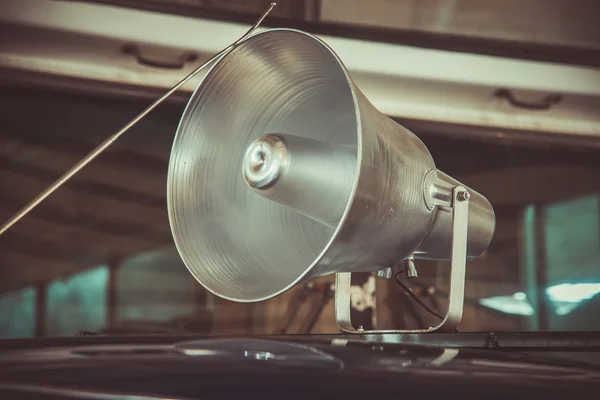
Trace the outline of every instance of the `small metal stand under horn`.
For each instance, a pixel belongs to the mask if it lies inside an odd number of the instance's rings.
[[[449,199],[434,199],[429,192],[424,195],[442,208],[443,212],[450,212],[452,216],[452,245],[448,310],[444,318],[438,325],[427,328],[408,330],[391,329],[387,330],[372,330],[356,329],[351,323],[351,301],[350,296],[351,272],[336,273],[335,296],[335,313],[338,326],[346,333],[369,334],[400,333],[422,333],[435,331],[454,332],[462,319],[464,302],[467,247],[468,214],[470,194],[463,186],[456,186],[451,190]],[[410,264],[414,267],[411,259],[407,264],[407,269]],[[392,277],[389,273],[387,277]]]

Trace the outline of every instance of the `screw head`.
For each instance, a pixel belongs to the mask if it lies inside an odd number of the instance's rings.
[[[458,193],[457,197],[459,201],[465,201],[470,199],[470,195],[469,192],[465,191],[462,191]]]
[[[392,276],[392,269],[389,267],[385,267],[387,268],[382,269],[377,272],[377,276],[381,278],[388,279],[390,279]]]

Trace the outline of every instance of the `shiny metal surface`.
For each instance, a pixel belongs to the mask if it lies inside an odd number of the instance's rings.
[[[264,135],[250,144],[244,156],[242,164],[242,173],[247,183],[254,188],[264,190],[270,188],[280,177],[283,169],[289,165],[289,153],[283,141],[275,135]]]
[[[387,267],[387,268],[377,271],[377,276],[384,279],[391,279],[393,275],[393,271],[391,267]]]
[[[449,260],[452,246],[452,213],[444,209],[444,205],[452,198],[452,192],[456,186],[463,185],[469,196],[469,211],[467,249],[467,259],[471,260],[477,257],[487,249],[493,238],[495,227],[495,216],[493,208],[487,199],[476,191],[468,187],[441,171],[437,170],[433,173],[428,173],[426,180],[426,190],[431,190],[433,200],[429,201],[439,206],[436,210],[432,227],[427,237],[415,253],[415,259],[436,259]]]
[[[340,59],[325,43],[310,34],[288,29],[274,29],[254,35],[222,57],[207,74],[193,95],[184,113],[174,141],[169,167],[167,192],[169,216],[174,239],[182,259],[194,277],[210,291],[227,299],[239,301],[257,301],[274,297],[297,283],[322,275],[343,272],[376,271],[389,267],[413,253],[428,236],[440,208],[428,209],[423,197],[423,184],[426,173],[436,167],[427,149],[415,135],[376,110],[353,83]],[[256,140],[268,133],[285,138],[289,159],[276,161],[277,179],[267,179],[266,190],[249,186],[247,168],[258,168],[256,162],[244,157],[247,151],[256,155]],[[439,251],[432,244],[422,252],[449,258],[450,246]],[[438,231],[451,234],[447,220],[440,219]],[[345,160],[336,165],[338,157]],[[295,159],[294,152],[303,156]]]
[[[207,61],[194,70],[163,95],[130,121],[118,131],[106,139],[93,150],[79,161],[29,203],[20,210],[3,225],[0,228],[0,235],[6,231],[35,208],[44,200],[107,149],[126,132],[130,129],[165,100],[178,90],[178,89],[221,56],[237,46],[252,34],[277,4],[272,2],[269,8],[246,33],[233,43],[213,56]]]
[[[451,262],[448,309],[444,318],[437,326],[425,327],[419,329],[403,330],[392,329],[363,331],[362,327],[354,328],[351,319],[351,300],[350,296],[351,280],[351,273],[346,272],[336,274],[335,309],[336,320],[339,327],[345,332],[349,333],[373,335],[396,333],[421,333],[437,331],[452,332],[456,329],[462,319],[464,303],[464,294],[466,270],[469,209],[470,194],[464,186],[456,186],[452,191],[451,205],[452,225]],[[407,259],[407,263],[412,262],[412,256]]]
[[[438,171],[432,169],[425,175],[423,192],[426,205],[432,211],[436,206],[443,207],[447,207],[451,206],[452,198],[452,190],[453,186],[448,185],[438,177]]]
[[[285,134],[355,147],[358,143],[358,121],[352,88],[346,73],[337,57],[320,41],[307,34],[289,30],[272,30],[254,36],[222,58],[208,73],[192,97],[181,120],[174,142],[169,166],[167,196],[170,221],[174,240],[185,264],[198,281],[215,294],[237,301],[252,301],[270,298],[303,279],[307,279],[330,265],[326,258],[320,268],[310,268],[323,254],[334,234],[334,230],[288,207],[264,198],[248,186],[241,172],[245,152],[253,141],[268,133]]]
[[[331,228],[335,229],[342,216],[350,197],[356,171],[356,150],[346,146],[292,135],[266,135],[249,145],[243,160],[243,175],[249,185],[256,189],[257,194],[283,205]]]
[[[242,363],[247,362],[254,363],[258,369],[266,364],[284,367],[300,367],[304,366],[330,372],[343,369],[343,362],[335,357],[316,348],[305,344],[254,338],[225,338],[223,339],[208,339],[194,340],[177,343],[173,346],[174,351],[183,355],[217,361]]]
[[[468,239],[470,235],[468,230],[470,217],[469,208],[472,197],[465,187],[461,186],[456,186],[453,190],[451,247],[451,264],[449,290],[448,298],[449,302],[446,316],[439,326],[440,330],[448,332],[453,332],[458,326],[463,316],[465,286]]]
[[[415,256],[411,255],[404,261],[405,263],[405,277],[408,279],[414,279],[418,277],[418,272],[415,265],[414,261],[414,257]]]

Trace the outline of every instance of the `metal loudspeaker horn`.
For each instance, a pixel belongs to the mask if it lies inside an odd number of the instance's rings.
[[[417,259],[452,259],[449,312],[442,324],[425,330],[454,329],[462,315],[466,259],[475,258],[487,248],[493,236],[495,221],[493,209],[485,198],[437,169],[427,148],[414,134],[381,113],[369,102],[352,81],[341,60],[325,43],[308,33],[287,29],[274,29],[254,35],[220,58],[206,75],[188,103],[177,131],[170,159],[167,190],[169,218],[176,246],[189,271],[206,289],[226,299],[247,302],[269,299],[304,281],[336,272],[336,315],[341,329],[354,333],[350,318],[349,286],[351,272],[381,271],[385,276],[399,261]]]

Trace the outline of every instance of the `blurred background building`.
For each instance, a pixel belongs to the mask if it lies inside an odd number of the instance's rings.
[[[365,95],[383,112],[415,132],[429,148],[439,168],[486,195],[496,210],[496,235],[486,254],[468,265],[466,311],[460,330],[597,330],[600,324],[600,201],[600,24],[600,3],[593,0],[372,0],[281,0],[264,26],[297,28],[319,35],[337,51]],[[208,294],[189,274],[173,246],[166,209],[166,172],[171,143],[187,99],[200,78],[196,78],[0,239],[0,337],[59,336],[84,331],[115,333],[176,332],[188,331],[211,334],[261,334],[278,332],[302,287],[263,303],[236,305]],[[5,0],[0,5],[0,216],[4,221],[68,168],[204,60],[237,38],[270,1],[130,0],[83,1]],[[355,309],[366,325],[415,327],[434,323],[431,317],[412,303],[392,281],[364,276],[356,285],[357,300],[376,306]],[[313,332],[338,332],[326,288],[333,276],[317,280],[287,332],[306,332],[314,318]],[[444,309],[448,263],[420,262],[420,278],[411,287],[431,306]],[[368,289],[374,281],[376,294]]]

